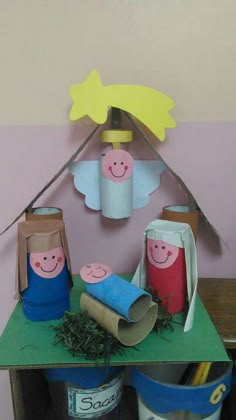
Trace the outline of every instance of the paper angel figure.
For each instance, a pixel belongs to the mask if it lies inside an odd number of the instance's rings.
[[[64,312],[70,308],[69,293],[72,285],[69,252],[63,222],[58,220],[47,220],[45,221],[31,221],[23,222],[18,225],[18,267],[17,290],[21,295],[24,315],[32,321],[44,321],[56,319],[62,317]]]
[[[81,161],[72,163],[69,168],[70,172],[74,175],[74,184],[76,189],[85,195],[85,204],[90,208],[94,210],[102,210],[102,213],[105,217],[117,219],[125,218],[131,216],[133,209],[138,209],[146,206],[149,202],[149,195],[159,187],[160,183],[160,176],[165,169],[164,163],[160,161],[140,160],[133,160],[133,158],[127,151],[120,149],[114,149],[102,156],[100,160],[94,161]]]
[[[184,223],[179,223],[161,220],[154,220],[146,227],[141,260],[131,283],[143,288],[147,285],[156,291],[158,296],[171,313],[177,313],[183,310],[186,304],[189,305],[187,317],[185,322],[184,331],[191,329],[193,321],[195,305],[198,278],[197,275],[197,269],[196,248],[194,238],[190,226]]]

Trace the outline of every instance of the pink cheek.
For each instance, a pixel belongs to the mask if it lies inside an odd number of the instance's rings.
[[[128,168],[127,164],[125,167],[125,170],[129,169]]]
[[[111,171],[112,169],[111,165],[110,167],[109,165],[108,170]]]
[[[57,262],[60,263],[62,261],[62,257],[61,256],[57,258]]]
[[[35,265],[36,268],[39,268],[41,266],[40,262],[36,262]]]
[[[172,254],[171,250],[170,252],[169,250],[167,253],[168,256],[171,256]]]

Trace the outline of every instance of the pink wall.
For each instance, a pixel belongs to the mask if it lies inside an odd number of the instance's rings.
[[[232,224],[236,199],[234,179],[234,158],[236,146],[233,139],[236,132],[236,123],[184,123],[169,132],[165,143],[156,142],[157,148],[169,165],[174,168],[190,188],[196,197],[199,205],[219,232],[223,240],[229,244],[230,252],[225,246],[219,245],[214,239],[210,228],[203,220],[200,230],[198,245],[199,276],[234,277],[236,272],[235,252],[236,236]],[[63,207],[72,260],[73,271],[78,272],[81,266],[88,261],[95,260],[110,264],[116,272],[133,272],[139,258],[144,227],[151,220],[159,216],[164,205],[185,203],[185,196],[173,177],[166,171],[161,177],[161,186],[151,197],[150,204],[144,209],[136,210],[130,219],[116,221],[103,218],[99,212],[95,212],[86,208],[81,194],[74,189],[72,176],[67,171],[38,203]],[[10,222],[55,173],[78,146],[81,140],[91,131],[92,125],[88,122],[87,125],[30,127],[6,127],[0,129],[2,151],[0,171],[1,212],[0,229]],[[11,307],[14,288],[15,244],[15,227],[0,239],[0,253],[3,263],[1,267],[1,278],[7,278],[7,288],[5,282],[1,282],[2,293],[7,296],[5,304]],[[83,154],[83,159],[94,159],[100,154],[102,146],[98,134]],[[153,157],[137,136],[131,148],[136,157],[149,158]],[[0,321],[4,324],[3,317]]]
[[[156,143],[157,149],[172,168],[176,170],[188,185],[196,197],[200,206],[228,245],[230,250],[216,240],[209,226],[202,220],[197,244],[199,275],[209,277],[236,277],[236,233],[234,227],[234,216],[236,204],[235,162],[236,148],[235,138],[236,134],[236,123],[219,123],[182,123],[176,129],[169,131],[165,144]],[[67,171],[38,203],[63,207],[71,254],[73,271],[78,272],[84,263],[95,260],[110,264],[115,272],[130,272],[134,270],[139,258],[144,227],[151,220],[159,216],[164,205],[185,203],[185,196],[172,176],[167,171],[162,175],[160,188],[151,196],[150,204],[144,209],[136,210],[129,220],[114,221],[103,218],[100,213],[89,210],[85,207],[82,195],[74,189],[71,175]],[[91,122],[72,126],[0,127],[1,148],[0,161],[0,186],[1,208],[0,226],[1,230],[23,209],[77,148],[80,142],[92,129]],[[0,272],[1,276],[0,289],[0,331],[2,331],[15,303],[13,299],[15,278],[16,225],[0,239]],[[94,159],[100,154],[101,146],[98,135],[83,155],[83,159]],[[141,143],[137,135],[132,150],[137,157],[150,158],[150,152]],[[6,385],[6,374],[0,374],[0,385],[2,400],[10,407],[10,395]]]

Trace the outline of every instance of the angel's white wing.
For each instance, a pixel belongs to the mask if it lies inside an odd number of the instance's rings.
[[[160,183],[160,176],[166,168],[165,164],[159,160],[137,160],[134,162],[133,179],[133,208],[136,209],[144,207],[149,203],[149,195],[155,191],[159,187]]]
[[[160,175],[166,168],[162,161],[154,160],[138,160],[134,162],[133,179],[133,208],[136,209],[144,207],[149,203],[149,195],[155,191],[160,186]],[[82,161],[74,162],[69,166],[69,170],[74,176],[74,187],[80,192],[85,195],[85,204],[90,208],[94,210],[101,210],[101,203],[99,181],[99,160],[94,161]]]
[[[83,161],[73,162],[68,168],[74,177],[74,185],[76,189],[80,192],[85,195],[85,202],[86,206],[94,210],[101,210],[100,190],[99,185],[99,160],[94,161]]]

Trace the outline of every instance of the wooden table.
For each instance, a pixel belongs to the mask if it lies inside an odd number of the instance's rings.
[[[236,352],[236,279],[224,279],[205,278],[199,279],[198,288],[198,292],[211,319],[224,343],[225,347],[228,349],[234,349]]]

